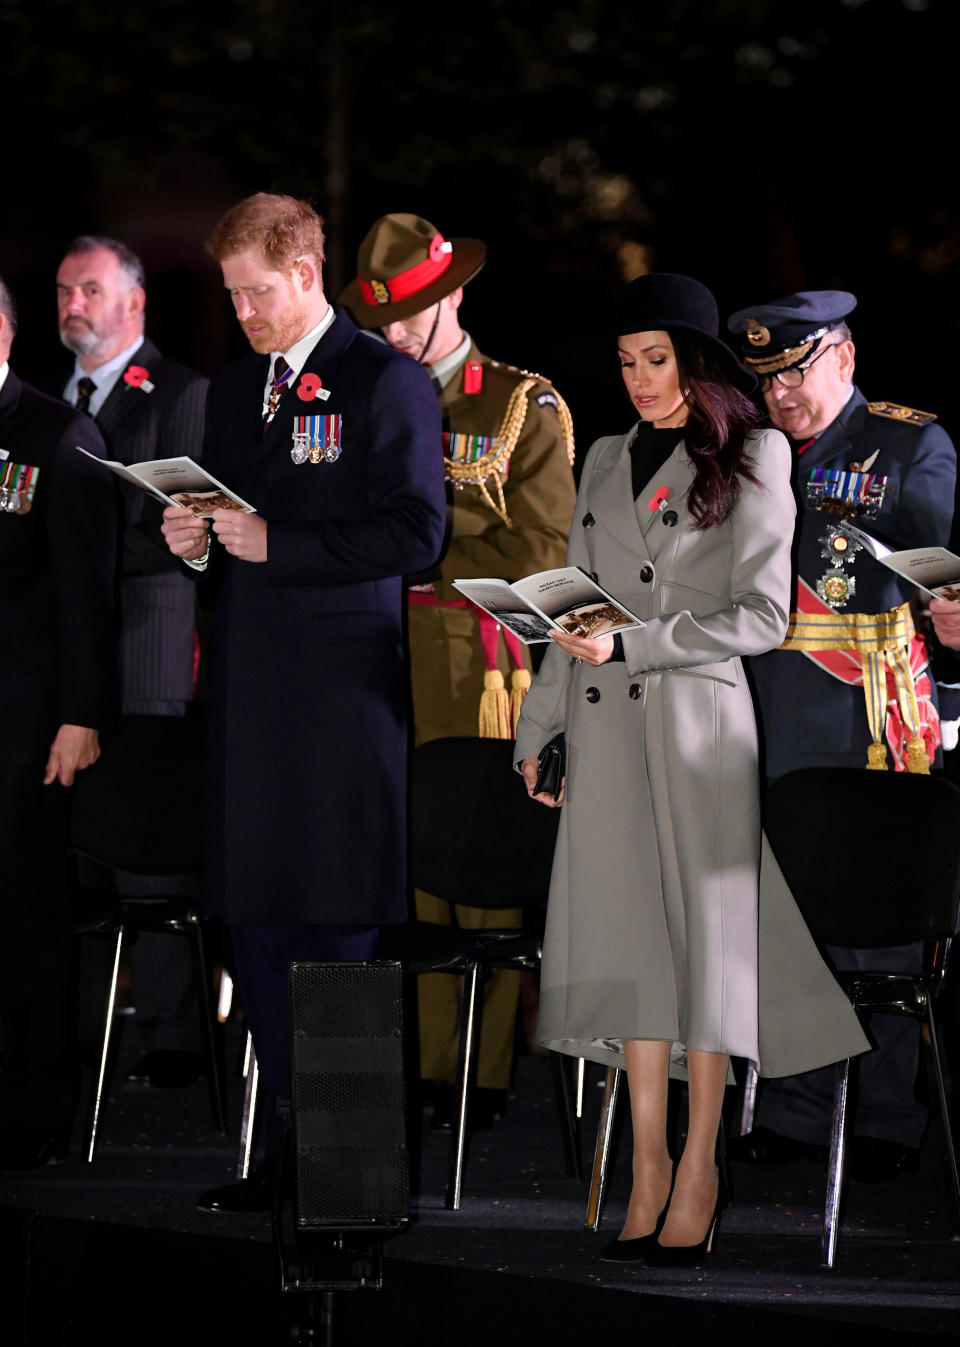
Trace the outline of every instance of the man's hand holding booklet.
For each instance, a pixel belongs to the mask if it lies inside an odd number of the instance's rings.
[[[256,513],[255,508],[240,497],[187,456],[153,460],[128,465],[94,456],[77,444],[78,450],[128,483],[155,496],[165,504],[188,509],[197,517],[210,517],[215,509],[237,510],[246,513]]]

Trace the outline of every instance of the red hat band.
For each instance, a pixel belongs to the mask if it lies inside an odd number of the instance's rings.
[[[417,294],[441,276],[449,267],[452,261],[452,245],[437,233],[431,241],[428,255],[424,260],[386,280],[373,278],[369,281],[358,275],[357,281],[363,300],[369,305],[374,306],[397,302]]]

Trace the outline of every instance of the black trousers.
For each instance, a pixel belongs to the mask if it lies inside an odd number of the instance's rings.
[[[66,859],[67,836],[66,815],[68,791],[57,783],[42,785],[45,756],[0,760],[0,885],[3,931],[0,941],[0,1039],[3,1045],[0,1072],[0,1116],[4,1125],[36,1127],[67,1136],[77,1083],[72,922]]]
[[[341,924],[289,925],[245,924],[231,926],[237,982],[259,1065],[265,1123],[264,1154],[268,1162],[278,1157],[284,1127],[276,1109],[279,1096],[291,1096],[291,1046],[288,1016],[287,983],[290,963],[297,961],[342,962],[369,960],[375,955],[379,933],[379,927]]]

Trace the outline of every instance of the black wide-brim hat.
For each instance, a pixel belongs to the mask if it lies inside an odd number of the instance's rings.
[[[648,273],[630,282],[622,293],[614,322],[603,331],[556,344],[557,354],[572,372],[606,382],[618,381],[617,338],[644,331],[679,331],[693,334],[702,348],[711,354],[722,373],[743,393],[751,393],[757,386],[756,376],[743,365],[733,350],[719,338],[719,314],[715,297],[703,284],[691,277],[673,273]]]
[[[411,214],[394,213],[383,216],[371,227],[358,249],[358,275],[342,289],[337,299],[361,328],[374,329],[408,318],[431,307],[473,278],[485,263],[487,250],[483,241],[470,238],[445,239],[428,220]]]

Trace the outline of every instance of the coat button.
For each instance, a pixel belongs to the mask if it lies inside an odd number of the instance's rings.
[[[582,519],[582,525],[585,529],[594,526],[595,520],[592,514],[588,512]]]
[[[639,576],[642,582],[649,583],[653,580],[654,574],[653,568],[648,565],[644,565],[639,572]]]
[[[630,685],[628,692],[631,699],[636,700],[640,698],[642,694],[642,688],[637,682]]]
[[[663,524],[668,527],[674,527],[678,521],[678,516],[676,511],[672,510],[667,510],[661,516]]]
[[[598,688],[590,686],[586,689],[585,694],[587,700],[591,703],[597,703],[600,699],[600,694]]]

